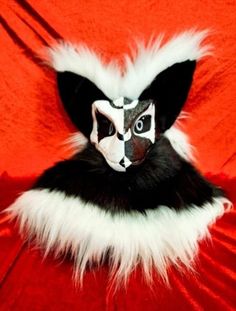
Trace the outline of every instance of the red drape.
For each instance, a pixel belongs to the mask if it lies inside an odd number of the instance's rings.
[[[192,143],[197,149],[197,167],[211,179],[224,188],[232,200],[236,201],[235,175],[236,171],[235,141],[236,95],[235,81],[236,27],[236,4],[234,0],[224,1],[190,0],[174,1],[131,0],[107,1],[103,0],[71,1],[53,0],[32,1],[1,1],[0,5],[1,21],[1,46],[0,69],[1,73],[0,94],[0,175],[0,209],[7,207],[21,191],[26,190],[35,178],[42,170],[68,155],[62,143],[74,129],[62,108],[58,97],[55,82],[55,74],[43,65],[35,53],[42,53],[44,46],[61,39],[69,40],[73,42],[84,42],[102,53],[104,59],[121,58],[123,54],[129,52],[129,47],[135,38],[147,40],[150,36],[165,33],[167,38],[176,33],[193,28],[211,30],[207,42],[214,46],[213,56],[204,58],[198,64],[192,88],[185,109],[191,115],[182,122],[184,130],[188,133]],[[90,271],[86,274],[83,289],[76,288],[71,280],[72,266],[69,260],[55,260],[49,257],[43,262],[41,252],[25,245],[2,213],[0,217],[0,310],[209,310],[234,310],[236,305],[236,214],[234,209],[217,222],[211,230],[212,242],[202,243],[196,265],[196,273],[183,275],[174,271],[170,271],[170,288],[156,281],[151,291],[144,283],[138,271],[131,279],[127,289],[120,289],[113,295],[109,290],[106,266],[98,271]]]

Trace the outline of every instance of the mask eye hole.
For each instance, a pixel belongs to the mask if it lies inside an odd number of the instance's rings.
[[[105,137],[114,135],[116,131],[114,126],[112,122],[104,115],[102,114],[98,111],[96,111],[96,117],[98,126],[98,130],[99,140]]]
[[[151,126],[151,115],[145,115],[141,117],[137,120],[136,121],[134,127],[134,131],[137,135],[138,134],[144,133],[150,130]]]

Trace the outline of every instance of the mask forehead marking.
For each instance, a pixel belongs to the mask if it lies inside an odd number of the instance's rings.
[[[139,101],[138,100],[134,100],[130,102],[131,101],[127,100],[124,102],[124,110],[127,110],[132,109],[136,107]]]
[[[114,105],[114,108],[115,106],[118,110],[119,109],[123,108],[124,104],[124,97],[121,97],[113,101]]]

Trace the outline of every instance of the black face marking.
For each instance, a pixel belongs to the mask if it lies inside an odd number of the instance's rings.
[[[124,135],[120,134],[121,133],[117,132],[117,138],[122,141],[124,141]]]
[[[98,139],[99,141],[105,137],[111,136],[115,134],[116,131],[114,126],[112,122],[105,116],[98,111],[96,111],[96,116],[98,127]]]
[[[151,115],[145,115],[143,116],[136,120],[136,121],[133,128],[135,134],[141,134],[146,132],[150,130],[151,126]]]

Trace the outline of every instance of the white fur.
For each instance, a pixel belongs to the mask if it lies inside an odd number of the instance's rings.
[[[94,261],[101,265],[105,258],[106,252],[110,249],[110,263],[111,275],[115,277],[116,281],[125,281],[136,266],[140,265],[147,279],[151,281],[151,272],[153,267],[165,281],[167,278],[167,268],[171,263],[178,268],[181,264],[191,269],[194,258],[198,251],[198,242],[209,236],[208,227],[214,223],[218,217],[222,216],[226,209],[230,207],[230,202],[224,198],[214,198],[212,204],[208,203],[201,207],[192,206],[178,212],[163,205],[154,210],[148,210],[146,216],[137,212],[116,214],[112,215],[89,203],[85,203],[78,198],[67,196],[61,192],[42,190],[30,190],[21,195],[7,211],[19,220],[21,232],[27,230],[30,237],[36,237],[36,241],[45,246],[46,253],[53,250],[57,255],[71,250],[75,263],[75,274],[81,281],[87,264],[91,264]]]
[[[85,149],[88,143],[88,139],[80,132],[77,132],[73,133],[65,140],[64,145],[68,146],[69,148],[67,149],[72,149],[76,151],[76,152],[80,152],[84,149]]]
[[[125,68],[120,68],[115,61],[106,64],[102,61],[101,57],[84,45],[78,46],[68,43],[62,43],[49,49],[50,63],[54,69],[61,72],[66,71],[70,71],[87,78],[95,84],[111,99],[116,99],[120,97],[126,97],[130,99],[137,99],[142,92],[153,80],[159,73],[174,64],[188,60],[196,60],[204,56],[209,53],[209,46],[200,46],[207,33],[208,32],[204,31],[197,32],[191,31],[186,31],[173,38],[163,45],[161,45],[162,39],[161,37],[147,45],[142,44],[138,44],[136,51],[133,56],[125,55]]]
[[[166,131],[165,131],[164,135],[170,142],[173,148],[181,157],[187,161],[191,162],[195,160],[193,153],[193,149],[194,149],[190,143],[187,135],[177,127],[176,126],[172,126],[171,128]]]
[[[87,78],[95,84],[99,88],[104,92],[104,94],[112,99],[118,98],[121,76],[120,71],[117,64],[115,63],[106,64],[102,61],[101,57],[84,45],[78,47],[69,43],[64,42],[48,50],[50,59],[49,61],[54,69],[59,72],[68,71],[72,72]]]

